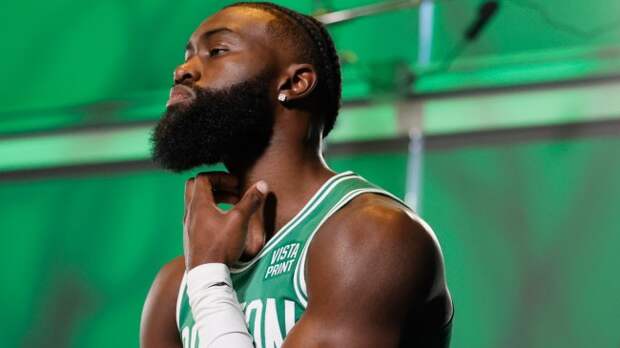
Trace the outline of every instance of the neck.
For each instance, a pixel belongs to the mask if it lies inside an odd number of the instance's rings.
[[[307,202],[327,179],[336,174],[327,167],[321,153],[320,145],[312,146],[305,144],[292,144],[287,141],[280,142],[276,139],[272,139],[272,142],[259,159],[249,166],[241,166],[230,163],[225,163],[228,170],[239,179],[241,195],[258,181],[263,180],[269,185],[270,198],[267,204],[273,205],[264,209],[272,210],[269,215],[273,215],[272,230],[267,232],[268,236],[279,229],[297,214]]]

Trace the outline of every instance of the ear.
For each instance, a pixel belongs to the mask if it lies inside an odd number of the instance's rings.
[[[311,64],[307,64],[291,64],[287,69],[284,75],[278,85],[278,95],[282,95],[286,96],[286,100],[289,101],[299,100],[309,95],[317,85],[317,77],[318,77],[314,68]]]

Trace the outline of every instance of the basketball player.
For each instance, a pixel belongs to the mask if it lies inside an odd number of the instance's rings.
[[[326,30],[315,19],[269,3],[237,3],[221,10],[201,23],[187,43],[184,63],[177,67],[166,112],[153,131],[153,159],[164,168],[179,172],[205,164],[223,163],[228,172],[206,172],[188,180],[185,188],[184,255],[165,265],[156,277],[145,302],[141,324],[141,347],[239,347],[448,347],[453,309],[445,279],[441,250],[431,229],[397,198],[352,172],[336,174],[327,167],[321,155],[321,144],[334,125],[340,103],[340,68],[334,45]],[[226,212],[216,204],[224,202],[232,205]]]

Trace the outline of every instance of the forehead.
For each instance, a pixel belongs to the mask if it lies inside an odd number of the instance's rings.
[[[276,18],[273,14],[259,9],[240,6],[235,6],[221,10],[204,20],[194,32],[189,41],[197,40],[203,34],[214,29],[225,28],[230,29],[242,39],[252,41],[266,42],[268,39],[268,25],[270,21]]]

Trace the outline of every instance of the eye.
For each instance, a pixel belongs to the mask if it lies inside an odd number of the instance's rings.
[[[214,48],[210,50],[209,51],[209,56],[216,56],[221,54],[222,52],[227,51],[226,49],[222,48]]]

